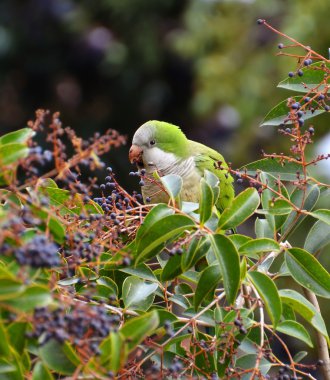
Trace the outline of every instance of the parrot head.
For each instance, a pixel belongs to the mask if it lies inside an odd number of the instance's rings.
[[[137,129],[133,137],[132,145],[129,151],[129,159],[131,163],[135,163],[140,169],[144,168],[148,171],[153,171],[169,165],[177,161],[178,159],[187,157],[189,155],[188,140],[179,127],[168,123],[154,120],[147,122]]]

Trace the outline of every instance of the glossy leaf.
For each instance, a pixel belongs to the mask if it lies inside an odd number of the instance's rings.
[[[224,285],[227,300],[230,304],[234,302],[239,288],[240,282],[240,269],[239,256],[237,251],[233,243],[226,236],[219,234],[210,235],[211,245],[219,263]]]
[[[287,250],[285,254],[285,258],[286,264],[293,278],[301,285],[306,288],[310,290],[317,295],[322,296],[320,297],[330,298],[330,276],[328,272],[319,262],[315,257],[308,252],[302,249],[298,248],[292,248]]]
[[[129,276],[124,280],[122,292],[123,294],[123,301],[125,305],[125,308],[144,311],[148,310],[152,304],[155,296],[155,292],[159,286],[155,283],[150,283],[140,279],[140,278],[133,276]]]
[[[175,254],[173,254],[175,255],[170,257],[162,271],[161,276],[161,280],[164,281],[169,281],[174,279],[182,273],[181,260],[181,255]]]
[[[235,366],[239,367],[239,368],[248,370],[249,369],[254,369],[256,365],[257,359],[257,354],[248,354],[238,358],[236,361]],[[267,359],[261,358],[258,368],[258,369],[263,376],[264,377],[270,369],[271,367],[271,363],[266,360]],[[251,372],[247,372],[241,376],[241,380],[250,380],[251,378]]]
[[[8,277],[0,277],[0,301],[9,300],[13,299],[13,298],[17,297],[24,292],[25,288],[25,287],[21,282]]]
[[[63,346],[53,339],[48,342],[39,348],[39,354],[42,360],[48,368],[57,372],[64,375],[71,375],[75,371],[76,367],[68,358],[63,350]]]
[[[262,127],[267,126],[279,126],[283,124],[288,125],[292,124],[291,120],[284,122],[287,118],[290,111],[289,107],[287,105],[289,99],[285,99],[274,107],[265,117],[263,121],[260,126]],[[319,109],[317,101],[312,101],[309,105],[307,109],[304,109],[304,113],[302,117],[303,120],[307,120],[317,116],[325,112],[325,109]],[[295,96],[291,98],[298,102],[302,100],[302,96]],[[314,108],[314,112],[308,109],[310,106]]]
[[[62,189],[52,186],[45,186],[45,184],[49,184],[48,181],[46,183],[42,182],[39,189],[40,193],[47,197],[49,200],[51,205],[56,206],[59,211],[61,215],[72,214],[80,215],[83,211],[87,211],[88,213],[103,214],[103,209],[95,202],[90,199],[86,205],[83,201],[83,197],[79,194],[75,194],[72,198],[70,191]]]
[[[216,204],[220,194],[219,179],[216,175],[208,170],[204,170],[204,176],[205,180],[211,188],[213,193],[213,203]]]
[[[251,240],[244,244],[239,248],[239,253],[254,254],[258,254],[272,251],[277,252],[281,251],[280,250],[280,246],[275,240],[266,238],[262,238],[258,239],[255,239]]]
[[[149,335],[151,335],[158,326],[159,321],[158,314],[156,310],[146,313],[138,317],[135,317],[126,322],[120,330],[121,334],[127,339],[127,344],[128,352],[132,350],[142,341]]]
[[[306,67],[302,67],[301,69],[303,73],[302,77],[297,75],[292,78],[288,77],[280,82],[277,87],[286,89],[292,91],[307,93],[319,92],[324,90],[324,86],[325,85],[321,84],[324,80],[325,71],[321,69],[322,65],[326,66],[329,71],[330,66],[329,63],[321,62],[316,62]]]
[[[287,190],[283,183],[276,177],[270,174],[271,173],[261,172],[260,175],[260,180],[263,184],[267,186],[261,193],[261,201],[263,209],[267,209],[274,208],[274,204],[278,204],[276,200],[275,202],[273,198],[278,199],[279,197],[274,191],[281,194],[284,198],[288,199],[289,195]],[[274,216],[267,212],[266,217],[273,231],[279,229],[280,227],[285,221],[287,217],[286,215],[280,215]],[[291,206],[289,211],[291,211]]]
[[[232,242],[235,246],[237,250],[244,244],[251,240],[253,240],[248,236],[240,234],[231,234],[233,235],[228,235],[228,237]]]
[[[160,177],[160,179],[168,194],[172,200],[173,200],[178,197],[181,191],[183,183],[182,177],[178,175],[174,174],[171,174]]]
[[[236,227],[242,223],[252,215],[259,206],[260,200],[257,190],[254,188],[248,188],[241,193],[233,200],[231,205],[227,208],[223,212],[220,217],[218,228],[224,230]]]
[[[195,265],[201,258],[205,256],[210,247],[210,242],[207,237],[203,236],[204,237],[196,236],[191,240],[191,241],[187,250],[187,251],[183,253],[181,261],[182,271],[186,271]]]
[[[293,310],[299,314],[307,321],[317,330],[326,337],[329,345],[330,342],[325,324],[320,312],[316,310],[314,306],[305,298],[299,293],[293,290],[289,289],[283,289],[278,292],[282,301],[282,302],[288,305],[293,308]]]
[[[221,278],[221,273],[219,265],[211,265],[202,271],[195,291],[194,300],[194,306],[195,310],[196,310],[206,296],[215,289]]]
[[[318,200],[320,195],[320,191],[318,185],[311,185],[313,186],[307,185],[305,192],[301,191],[299,188],[295,188],[290,197],[290,201],[296,206],[300,208],[308,211],[312,210]],[[282,233],[287,232],[289,228],[291,233],[298,227],[305,218],[307,214],[302,214],[298,215],[296,211],[292,211],[285,222],[281,229]]]
[[[308,213],[315,218],[319,219],[320,220],[329,225],[330,225],[330,210],[326,209],[318,209],[320,210],[316,210],[313,212]]]
[[[32,380],[53,380],[54,378],[49,370],[45,364],[40,361],[38,361],[35,365],[33,369],[32,376]]]
[[[31,285],[18,297],[6,302],[16,309],[23,311],[30,311],[37,307],[43,307],[48,305],[52,301],[52,297],[50,291],[48,287],[41,285]]]
[[[188,217],[184,215],[169,215],[154,223],[148,230],[148,234],[145,234],[143,239],[139,240],[138,243],[136,255],[136,263],[149,259],[159,253],[167,240],[176,238],[186,230],[189,230],[195,227],[195,223]]]
[[[0,165],[3,166],[7,166],[11,164],[15,163],[20,159],[27,157],[29,152],[29,148],[25,144],[19,143],[8,143],[10,144],[0,145]]]
[[[30,128],[24,128],[8,133],[0,137],[0,145],[15,143],[27,143],[28,140],[35,135],[35,132]]]
[[[272,321],[273,325],[276,326],[280,319],[282,312],[282,306],[281,302],[276,285],[268,276],[260,272],[254,271],[250,271],[252,272],[248,272],[248,276],[251,281],[257,290],[260,296],[264,303],[269,316]]]
[[[282,162],[277,159],[265,158],[251,163],[241,168],[240,169],[242,173],[246,173],[252,176],[261,171],[270,174],[276,178],[278,178],[282,181],[291,181],[296,180],[297,176],[297,171],[301,172],[303,167],[299,164],[291,162]]]
[[[206,181],[203,177],[200,181],[200,205],[199,209],[200,219],[200,224],[203,226],[206,221],[210,218],[212,214],[212,210],[214,202],[214,197],[213,192],[211,187]]]
[[[255,223],[255,231],[257,238],[274,238],[275,232],[273,228],[274,228],[274,224],[272,229],[271,225],[267,219],[256,218]]]
[[[280,322],[277,327],[276,330],[287,335],[294,337],[306,343],[309,347],[313,347],[313,344],[311,340],[310,336],[308,332],[305,328],[304,326],[297,322],[292,320],[285,320],[287,321]]]
[[[330,243],[330,225],[320,220],[313,224],[313,225],[310,229],[306,238],[304,246],[304,249],[308,251],[308,252],[315,253],[317,252],[325,246]]]
[[[158,282],[157,278],[151,269],[146,264],[142,263],[135,267],[128,268],[121,268],[120,271],[126,273],[133,275],[142,279],[147,280],[153,282]]]
[[[174,210],[166,205],[164,204],[158,204],[150,210],[140,227],[137,231],[136,237],[136,241],[139,243],[144,235],[154,223],[167,216],[172,215],[174,214]]]

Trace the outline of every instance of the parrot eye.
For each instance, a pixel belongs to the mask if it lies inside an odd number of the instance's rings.
[[[156,141],[155,140],[151,140],[149,143],[151,144],[149,145],[155,145],[156,143]]]

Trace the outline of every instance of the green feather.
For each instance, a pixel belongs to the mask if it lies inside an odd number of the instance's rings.
[[[235,195],[233,185],[233,178],[228,172],[228,166],[225,161],[222,155],[218,152],[200,143],[189,140],[190,151],[193,156],[195,161],[196,167],[200,172],[201,175],[203,175],[205,169],[213,173],[219,178],[220,194],[219,198],[217,202],[217,206],[221,211],[230,205]],[[215,165],[218,166],[218,162],[222,162],[220,166],[224,169],[216,169]]]

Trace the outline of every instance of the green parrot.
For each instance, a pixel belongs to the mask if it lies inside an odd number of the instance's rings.
[[[204,175],[205,169],[215,174],[219,179],[220,194],[216,206],[221,211],[230,205],[234,196],[233,179],[226,169],[228,168],[222,155],[216,151],[200,143],[188,139],[178,126],[165,122],[153,120],[147,122],[137,129],[133,137],[132,145],[129,152],[129,158],[131,162],[136,164],[140,172],[144,169],[146,175],[152,175],[156,170],[160,176],[175,174],[181,176],[183,181],[183,185],[181,193],[181,197],[183,201],[194,202],[198,202],[200,193],[200,180]],[[154,203],[167,202],[169,198],[165,192],[154,182],[146,181],[142,189],[142,194],[144,201],[148,200]],[[215,165],[221,161],[221,170],[215,168]]]

